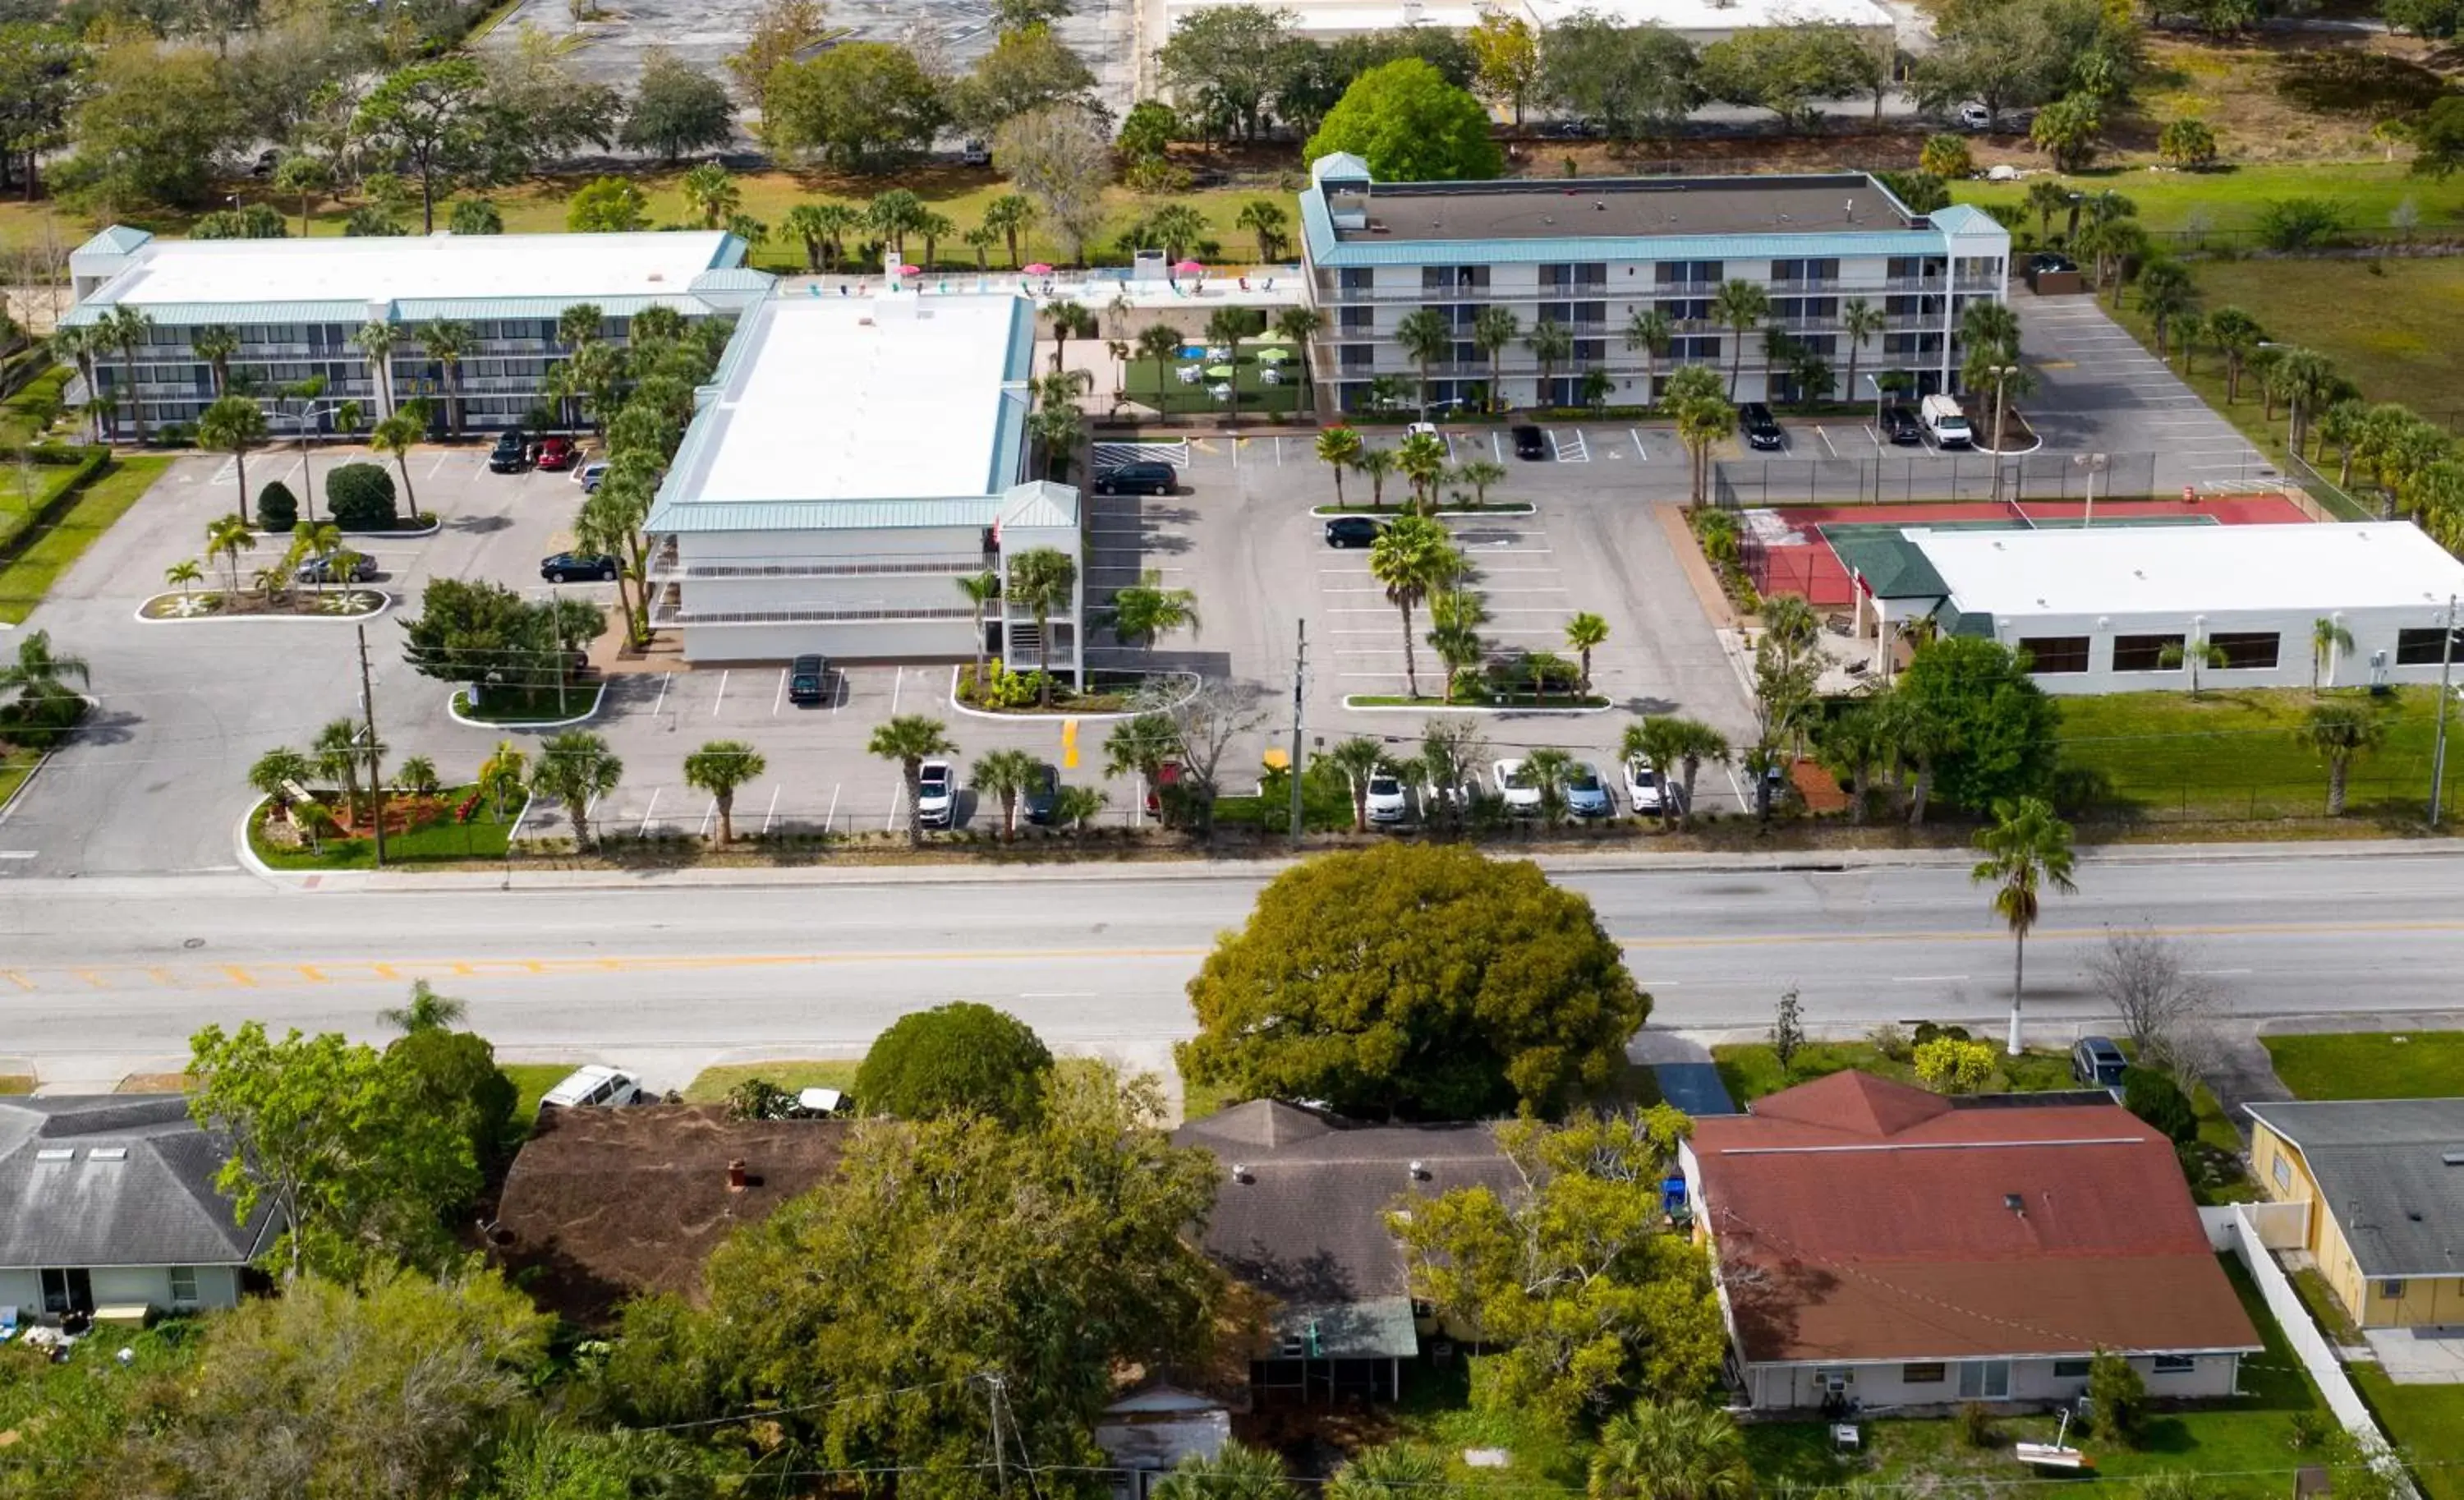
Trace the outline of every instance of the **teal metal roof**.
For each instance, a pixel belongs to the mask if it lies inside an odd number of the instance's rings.
[[[769,274],[741,266],[715,269],[696,276],[691,284],[693,291],[753,291],[766,293],[773,287],[774,279]]]
[[[121,254],[131,253],[154,238],[150,232],[125,225],[113,225],[99,232],[78,247],[74,254],[97,253]]]
[[[1074,488],[1047,481],[1030,481],[1010,488],[1002,497],[1001,521],[1006,525],[1059,528],[1076,526],[1079,517],[1078,493]]]
[[[597,307],[608,318],[629,318],[651,306],[667,306],[690,315],[707,311],[707,305],[690,293],[653,296],[621,297],[543,297],[483,298],[406,298],[390,304],[396,321],[420,322],[446,318],[469,320],[555,320],[567,308],[583,302]]]
[[[1895,533],[1827,538],[1842,563],[1864,582],[1873,596],[1887,599],[1916,598],[1944,599],[1949,590],[1916,542]]]
[[[326,301],[263,301],[136,304],[155,324],[165,326],[190,326],[212,323],[232,325],[333,323],[359,326],[369,320],[370,303],[353,300]],[[64,326],[79,326],[94,323],[115,304],[107,301],[89,301],[74,307],[59,320]]]

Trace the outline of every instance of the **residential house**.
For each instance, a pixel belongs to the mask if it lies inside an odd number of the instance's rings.
[[[1755,1409],[2059,1401],[2080,1394],[2098,1351],[2124,1354],[2158,1398],[2232,1396],[2240,1360],[2263,1345],[2208,1240],[2169,1140],[2099,1092],[1948,1097],[1852,1070],[1765,1096],[1744,1115],[1701,1120],[1681,1158],[1698,1231],[1710,1237],[1736,1376]]]
[[[0,1098],[0,1307],[15,1307],[22,1316],[141,1319],[149,1312],[228,1308],[238,1302],[247,1267],[275,1232],[270,1208],[261,1205],[245,1223],[236,1219],[233,1201],[214,1186],[231,1150],[227,1137],[195,1125],[183,1095],[102,1095]]]
[[[2253,1170],[2271,1200],[2310,1205],[2304,1246],[2355,1321],[2364,1328],[2464,1325],[2464,1098],[2266,1103],[2251,1105]]]

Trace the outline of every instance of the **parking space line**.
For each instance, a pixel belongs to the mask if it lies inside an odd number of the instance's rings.
[[[654,717],[663,710],[664,699],[672,678],[673,673],[663,673],[660,688],[653,706],[652,717]]]
[[[1560,438],[1556,430],[1548,430],[1554,455],[1555,461],[1563,463],[1588,463],[1590,459],[1587,443],[1581,429],[1569,429],[1571,438]]]
[[[1636,429],[1629,428],[1628,432],[1637,459],[1642,461],[1649,461],[1646,449]]]
[[[766,809],[760,832],[766,836],[770,831],[781,793],[784,784],[774,785],[773,795]]]
[[[778,717],[781,708],[788,673],[786,669],[781,669],[777,691],[774,696],[773,717]]]
[[[697,836],[707,839],[716,813],[716,799],[713,797],[708,805],[699,826]]]
[[[893,797],[885,824],[884,832],[895,830],[905,793],[903,777],[894,784]]]
[[[894,669],[892,702],[891,706],[891,717],[896,717],[900,695],[903,689],[903,667]]]
[[[716,694],[715,695],[712,712],[712,717],[716,717],[720,713],[731,673],[731,670],[723,670]]]
[[[840,783],[834,783],[829,806],[825,816],[825,833],[832,830],[841,789]]]
[[[1837,458],[1840,456],[1828,435],[1826,430],[1818,424],[1814,429],[1832,457]]]
[[[1502,437],[1500,433],[1492,431],[1491,436],[1492,455],[1494,460],[1502,463],[1506,456],[1503,450]]]

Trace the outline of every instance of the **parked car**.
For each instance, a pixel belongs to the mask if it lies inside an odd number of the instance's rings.
[[[1424,420],[1409,423],[1405,430],[1405,436],[1422,435],[1442,438],[1437,424]]]
[[[1423,810],[1430,811],[1444,808],[1466,817],[1484,792],[1478,770],[1467,766],[1463,771],[1462,781],[1453,784],[1441,784],[1435,782],[1424,782],[1420,788]]]
[[[1525,761],[1520,759],[1505,759],[1497,761],[1492,768],[1493,783],[1509,814],[1515,816],[1537,816],[1542,808],[1542,796],[1538,783],[1528,774]]]
[[[489,454],[489,467],[492,472],[502,473],[519,472],[529,464],[531,449],[528,435],[521,428],[511,428],[500,433]]]
[[[991,154],[985,140],[970,138],[965,141],[960,154],[962,164],[971,166],[985,166],[990,165]]]
[[[337,558],[314,558],[300,563],[295,573],[296,582],[306,585],[343,583],[359,584],[374,580],[379,573],[375,560],[364,556],[353,556],[345,578],[341,576]]]
[[[827,696],[827,666],[825,658],[818,653],[804,653],[794,657],[790,664],[787,690],[789,702],[802,706],[812,706],[825,702]]]
[[[2120,1089],[2128,1064],[2125,1056],[2111,1039],[2101,1035],[2083,1037],[2077,1042],[2072,1050],[2071,1066],[2074,1078],[2085,1088]]]
[[[1970,100],[1960,105],[1957,114],[1960,124],[1969,131],[1990,131],[1994,125],[1994,114],[1983,102]]]
[[[270,147],[260,152],[250,169],[252,177],[261,179],[270,178],[278,166],[282,156],[278,149]]]
[[[1516,456],[1521,460],[1533,461],[1546,459],[1549,455],[1546,435],[1539,426],[1525,424],[1513,427],[1510,433]]]
[[[1049,762],[1041,762],[1020,798],[1021,811],[1030,825],[1046,826],[1054,821],[1060,783],[1057,767]]]
[[[1669,789],[1661,772],[1648,758],[1637,756],[1627,760],[1624,766],[1624,779],[1629,806],[1638,817],[1661,814],[1665,808]]]
[[[1738,426],[1749,446],[1756,450],[1774,451],[1783,448],[1785,440],[1783,431],[1767,404],[1762,402],[1749,402],[1739,408]]]
[[[637,1077],[625,1071],[597,1065],[586,1065],[576,1070],[540,1097],[542,1106],[574,1107],[620,1106],[656,1102],[656,1096],[642,1087]]]
[[[1372,826],[1391,826],[1402,824],[1409,816],[1408,798],[1403,781],[1393,772],[1382,771],[1371,775],[1366,789],[1366,816]]]
[[[1969,422],[1957,401],[1948,395],[1933,394],[1923,398],[1920,408],[1922,422],[1938,446],[1944,449],[1966,449],[1971,445],[1971,432]]]
[[[541,438],[535,465],[542,471],[562,472],[572,469],[578,461],[579,453],[571,438],[560,435],[552,435]]]
[[[1608,817],[1614,810],[1614,804],[1607,786],[1593,764],[1589,762],[1576,762],[1567,780],[1564,792],[1568,810],[1574,816],[1585,818]]]
[[[579,464],[572,470],[571,476],[575,482],[581,485],[586,495],[595,494],[608,472],[608,464],[604,460],[589,460]]]
[[[1886,407],[1882,415],[1882,432],[1888,442],[1896,446],[1921,446],[1924,440],[1922,424],[1913,409],[1903,404],[1895,403]]]
[[[919,773],[917,805],[922,826],[932,828],[945,828],[953,826],[957,793],[957,782],[952,761],[937,759],[923,761]]]
[[[1100,495],[1124,495],[1146,494],[1164,496],[1174,493],[1177,478],[1177,473],[1170,464],[1158,461],[1137,461],[1120,465],[1098,474],[1094,480],[1094,491]]]
[[[1384,523],[1366,517],[1346,516],[1329,518],[1323,527],[1326,543],[1329,547],[1347,548],[1366,547],[1374,544],[1384,529]]]
[[[585,581],[610,582],[619,578],[619,560],[607,555],[562,552],[544,559],[539,567],[543,580],[559,584]]]

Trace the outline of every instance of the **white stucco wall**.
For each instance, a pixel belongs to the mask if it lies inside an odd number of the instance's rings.
[[[1823,1372],[1842,1369],[1850,1375],[1845,1394],[1867,1407],[1956,1404],[1967,1399],[1960,1396],[1960,1361],[1947,1361],[1944,1380],[1909,1382],[1905,1363],[1762,1364],[1749,1366],[1749,1383],[1756,1409],[1810,1409],[1821,1406],[1824,1392]],[[2152,1355],[2131,1357],[2152,1396],[2169,1399],[2223,1398],[2234,1394],[2237,1355],[2201,1355],[2186,1372],[2157,1374]],[[1998,1399],[2013,1402],[2038,1402],[2069,1400],[2086,1390],[2086,1376],[2057,1376],[2055,1358],[2011,1359],[2008,1396]]]

